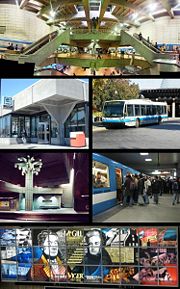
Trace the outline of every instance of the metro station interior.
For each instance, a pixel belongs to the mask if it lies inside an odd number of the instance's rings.
[[[23,152],[5,153],[0,152],[0,161],[0,218],[2,222],[18,222],[22,221],[41,222],[53,221],[66,222],[70,221],[78,222],[82,221],[87,222],[89,214],[89,202],[88,179],[88,153],[67,153],[63,152],[55,153],[27,153]]]
[[[64,1],[60,0],[56,1],[52,0],[2,0],[0,3],[0,17],[1,21],[0,40],[0,47],[1,65],[12,68],[9,73],[13,74],[13,66],[20,65],[28,65],[26,70],[35,75],[124,75],[128,74],[155,75],[170,73],[179,73],[180,69],[179,64],[179,34],[178,30],[180,13],[180,2],[177,0],[160,0],[156,1],[140,0],[106,0],[102,1],[98,0],[68,0]]]
[[[180,170],[180,154],[177,152],[124,152],[118,151],[120,152],[111,152],[93,153],[93,222],[118,222],[135,223],[148,222],[152,223],[161,222],[166,222],[170,223],[179,221],[180,214],[179,211],[179,200],[176,196],[174,182],[179,182]],[[127,174],[134,180],[135,185],[134,185],[132,190],[127,188]],[[145,191],[145,181],[150,180],[150,183]],[[154,185],[155,180],[158,185]]]

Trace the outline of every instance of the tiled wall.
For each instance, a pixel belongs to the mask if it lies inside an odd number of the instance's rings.
[[[149,35],[150,41],[161,43],[176,43],[176,44],[180,42],[180,17],[174,17],[176,18],[172,19],[169,17],[160,17],[162,18],[155,19],[154,23],[152,20],[142,23],[140,27],[138,28],[133,28],[128,31],[132,34],[141,32],[143,36],[143,37],[147,38]]]
[[[18,40],[35,41],[42,37],[43,36],[55,30],[56,30],[53,26],[51,27],[45,24],[45,21],[41,20],[42,19],[37,18],[35,14],[18,8],[15,5],[1,4],[0,15],[0,26],[6,26],[6,31],[4,34],[0,34],[0,37],[17,39]]]

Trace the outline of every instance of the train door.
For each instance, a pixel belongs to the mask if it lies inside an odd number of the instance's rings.
[[[117,201],[121,203],[123,200],[123,196],[122,181],[122,170],[119,168],[115,168],[116,181],[116,185],[117,195],[116,194]]]

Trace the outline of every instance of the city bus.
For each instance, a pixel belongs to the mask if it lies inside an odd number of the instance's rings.
[[[168,118],[168,110],[166,102],[155,102],[148,99],[133,99],[129,100],[119,100],[105,101],[103,108],[103,115],[102,122],[104,126],[108,129],[109,128],[127,126],[132,126],[139,127],[146,124],[153,124],[155,123],[160,124],[164,120]]]

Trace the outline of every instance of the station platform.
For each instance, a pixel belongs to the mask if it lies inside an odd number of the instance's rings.
[[[135,205],[131,207],[124,207],[118,204],[118,205],[109,210],[105,212],[95,216],[93,219],[94,222],[110,222],[141,223],[156,223],[160,222],[164,223],[166,222],[168,223],[179,222],[180,214],[180,204],[176,204],[175,206],[172,206],[172,195],[164,195],[159,197],[159,204],[157,205],[153,203],[153,199],[151,198],[149,199],[150,203],[151,204],[143,206]]]

